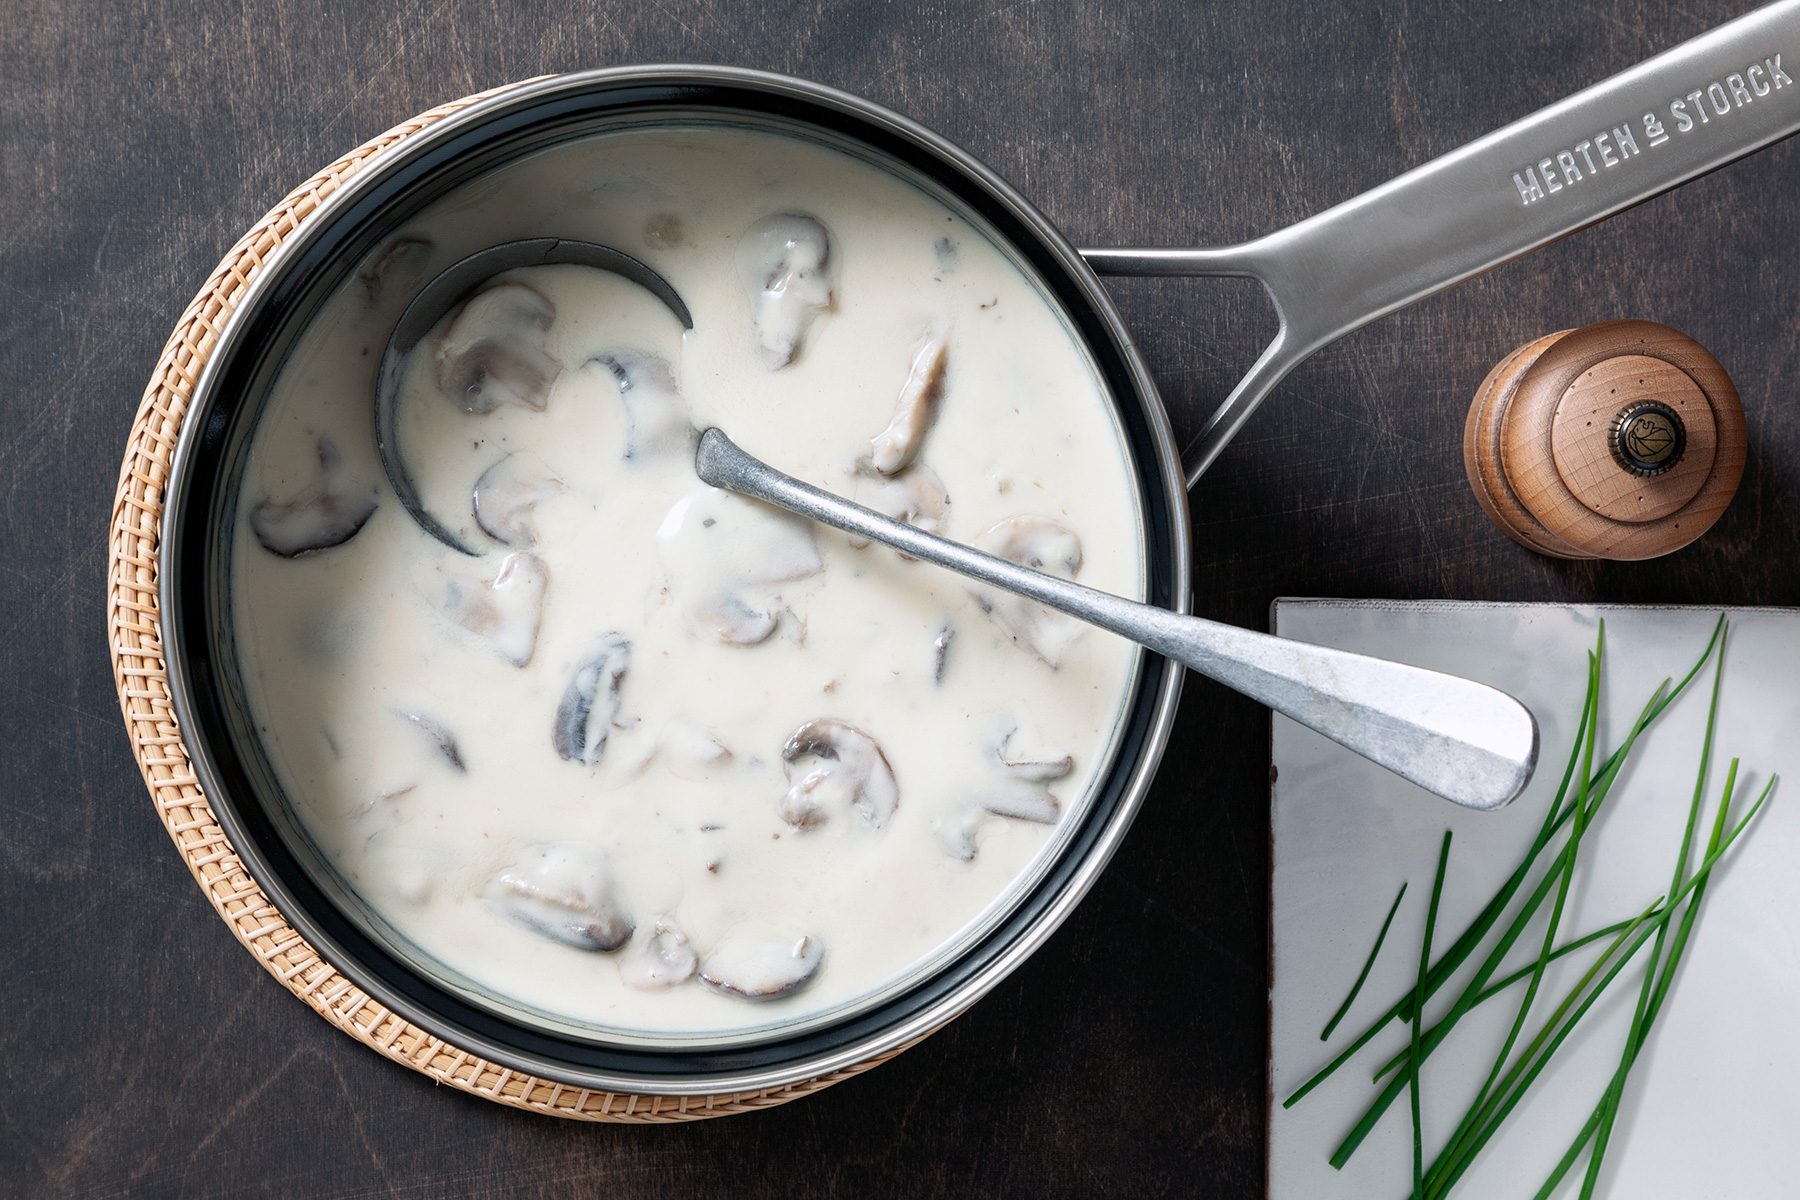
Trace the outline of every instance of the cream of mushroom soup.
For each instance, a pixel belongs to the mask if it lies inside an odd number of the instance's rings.
[[[1125,596],[1142,595],[1142,532],[1128,451],[1095,369],[1051,302],[976,226],[920,188],[847,152],[747,128],[695,125],[599,134],[536,154],[449,195],[376,250],[318,312],[279,371],[249,452],[233,534],[234,632],[255,727],[301,827],[357,906],[431,970],[506,1009],[604,1032],[718,1036],[812,1019],[894,988],[956,952],[1037,875],[1107,769],[1138,661],[1134,647],[1041,609],[699,483],[691,469],[695,431],[714,424],[778,468],[934,531]],[[374,450],[371,415],[377,365],[399,312],[427,280],[467,254],[508,239],[556,235],[618,247],[662,272],[691,308],[693,329],[624,277],[572,264],[521,269],[482,283],[410,352],[399,377],[397,431],[418,500],[472,555],[431,537],[395,497]]]

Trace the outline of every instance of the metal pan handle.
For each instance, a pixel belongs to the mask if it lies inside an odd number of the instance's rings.
[[[1800,0],[1779,0],[1640,64],[1298,224],[1244,244],[1210,249],[1090,249],[1082,254],[1103,275],[1222,275],[1255,277],[1267,287],[1282,323],[1275,338],[1211,418],[1186,455],[1190,487],[1280,379],[1309,354],[1355,328],[1800,131]]]

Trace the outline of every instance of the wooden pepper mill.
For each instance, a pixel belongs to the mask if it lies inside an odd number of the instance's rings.
[[[1746,437],[1742,406],[1728,374],[1705,348],[1677,330],[1645,320],[1616,320],[1548,335],[1515,350],[1494,367],[1478,390],[1465,426],[1464,457],[1469,479],[1486,513],[1513,539],[1545,555],[1570,559],[1645,560],[1680,549],[1705,532],[1720,516],[1738,487],[1745,463]]]

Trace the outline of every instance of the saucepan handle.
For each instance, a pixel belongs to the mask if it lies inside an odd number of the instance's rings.
[[[1380,316],[1668,190],[1800,130],[1800,0],[1783,0],[1749,13],[1294,226],[1243,245],[1204,250],[1110,249],[1083,252],[1102,274],[1157,275],[1221,274],[1254,276],[1267,285],[1282,321],[1277,339],[1213,418],[1188,455],[1192,483],[1284,373],[1318,347]]]

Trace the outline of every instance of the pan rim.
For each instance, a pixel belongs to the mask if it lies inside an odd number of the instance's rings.
[[[191,500],[198,444],[219,401],[220,386],[256,319],[266,319],[270,299],[306,250],[333,233],[332,218],[459,136],[479,132],[496,120],[554,100],[640,86],[674,90],[735,87],[839,111],[853,121],[884,127],[955,175],[953,195],[975,190],[1007,209],[1033,238],[1030,246],[1007,237],[1021,253],[1036,248],[1058,269],[1044,279],[1057,303],[1069,311],[1073,290],[1111,343],[1103,348],[1075,322],[1091,354],[1110,347],[1118,366],[1102,370],[1121,409],[1132,401],[1148,432],[1153,462],[1135,453],[1146,520],[1153,515],[1167,523],[1162,540],[1146,536],[1146,549],[1167,574],[1168,605],[1187,612],[1190,543],[1185,488],[1168,419],[1147,369],[1098,279],[1060,232],[991,170],[935,133],[857,97],[801,79],[746,69],[675,64],[579,72],[528,82],[471,105],[377,155],[268,258],[226,323],[198,380],[171,464],[158,549],[158,596],[165,622],[166,658],[174,707],[192,749],[196,775],[246,867],[289,921],[342,973],[419,1028],[504,1065],[579,1086],[678,1095],[774,1087],[824,1075],[889,1053],[936,1029],[975,1002],[1035,951],[1074,909],[1110,858],[1143,800],[1165,748],[1180,690],[1181,670],[1148,655],[1139,668],[1142,680],[1134,708],[1146,711],[1148,726],[1136,739],[1121,737],[1108,777],[1126,776],[1098,831],[1085,844],[1067,843],[1058,858],[1074,864],[1067,876],[1038,883],[1055,894],[991,954],[980,943],[963,954],[982,963],[935,1000],[834,1050],[759,1069],[728,1069],[681,1077],[588,1070],[504,1044],[422,1010],[315,920],[242,822],[233,790],[222,783],[205,722],[199,720],[187,633],[190,596],[176,568],[194,531]],[[1142,475],[1153,474],[1159,495],[1150,495]],[[1114,374],[1122,369],[1130,395]]]

